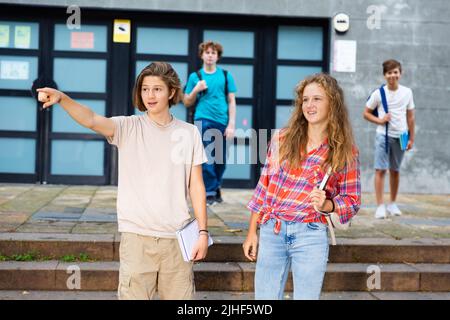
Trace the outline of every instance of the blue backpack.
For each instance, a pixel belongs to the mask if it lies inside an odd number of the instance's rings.
[[[381,97],[383,108],[386,114],[388,113],[388,106],[385,91],[383,87],[384,87],[384,83],[379,89]],[[385,125],[385,150],[387,154],[389,149],[388,130],[388,121]],[[378,108],[375,108],[371,113],[377,117],[379,116],[378,112]],[[370,95],[367,100],[367,101],[370,99]]]

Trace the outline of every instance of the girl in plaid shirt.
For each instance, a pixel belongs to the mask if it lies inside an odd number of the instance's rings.
[[[326,220],[322,213],[337,212],[342,223],[348,222],[357,212],[360,206],[360,175],[358,151],[355,145],[342,90],[334,78],[324,73],[308,76],[295,87],[295,108],[287,127],[275,134],[271,141],[262,173],[251,200],[247,206],[251,212],[248,235],[243,245],[244,253],[249,260],[253,261],[257,260],[255,278],[255,299],[282,299],[289,270],[292,268],[294,291],[294,299],[319,299],[328,260],[328,241]],[[317,188],[329,167],[333,171],[324,191]],[[256,259],[258,244],[257,226],[260,225],[258,258]]]

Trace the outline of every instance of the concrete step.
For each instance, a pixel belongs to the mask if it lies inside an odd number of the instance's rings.
[[[450,239],[408,239],[398,240],[381,238],[344,239],[340,238],[337,246],[330,246],[329,262],[334,263],[450,263]],[[77,256],[81,253],[87,254],[90,258],[100,261],[119,261],[119,255],[120,235],[106,234],[89,235],[85,234],[54,234],[32,233],[0,233],[0,254],[10,256],[16,254],[35,252],[43,256],[50,256],[56,259],[69,254]],[[215,244],[208,250],[207,262],[219,262],[223,261],[234,262],[247,262],[242,250],[243,237],[231,236],[223,237],[214,237]]]
[[[22,291],[0,290],[0,300],[117,300],[117,296],[115,291]],[[323,300],[450,300],[450,292],[437,293],[429,292],[323,292],[320,299]],[[194,297],[195,300],[254,300],[254,294],[250,292],[243,292],[197,291]],[[286,301],[292,299],[292,292],[286,292],[285,297]]]
[[[0,290],[0,300],[118,300],[116,291],[81,291],[77,290],[69,291],[34,291],[12,290]],[[247,300],[254,299],[254,294],[249,292],[240,292],[196,291],[194,298],[196,300]],[[157,293],[155,299],[159,299]]]
[[[327,269],[323,289],[325,291],[370,291],[369,285],[377,284],[375,280],[379,274],[379,288],[372,288],[378,291],[433,292],[450,292],[450,264],[385,264],[373,265],[360,263],[352,264],[329,263]],[[72,288],[77,288],[84,291],[112,291],[117,290],[119,262],[69,263],[63,263],[56,261],[34,262],[8,262],[0,262],[0,290],[68,290]],[[228,291],[251,292],[254,288],[253,284],[255,267],[255,263],[229,262],[218,263],[212,262],[203,262],[194,265],[196,288],[201,291]],[[292,280],[289,276],[286,291],[292,291]],[[380,273],[374,274],[374,268]]]

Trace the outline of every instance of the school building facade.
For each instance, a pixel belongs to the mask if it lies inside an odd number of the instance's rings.
[[[416,138],[414,150],[407,153],[403,163],[400,191],[423,193],[450,193],[450,157],[447,122],[450,117],[448,77],[450,68],[450,44],[446,41],[450,30],[450,6],[445,0],[425,2],[419,0],[403,1],[382,0],[375,4],[370,1],[293,0],[279,1],[215,1],[210,0],[154,1],[137,0],[128,2],[115,0],[105,1],[0,1],[0,182],[64,184],[117,184],[117,152],[103,138],[78,125],[57,105],[42,112],[31,91],[33,83],[53,85],[104,116],[127,115],[138,113],[132,104],[131,94],[135,79],[140,70],[152,61],[166,61],[171,63],[178,73],[184,86],[190,73],[202,67],[197,52],[198,43],[209,38],[224,45],[224,55],[218,65],[231,72],[237,84],[237,136],[230,145],[228,165],[224,178],[226,187],[254,188],[262,165],[256,157],[265,145],[258,142],[265,136],[251,135],[251,128],[258,132],[284,126],[292,110],[293,90],[296,84],[307,75],[321,71],[328,72],[338,79],[344,90],[361,158],[363,191],[373,191],[373,149],[375,126],[363,120],[362,114],[367,96],[383,82],[381,62],[392,57],[402,62],[404,73],[401,83],[413,89],[416,107]],[[180,104],[171,109],[178,119],[192,121],[192,113]]]

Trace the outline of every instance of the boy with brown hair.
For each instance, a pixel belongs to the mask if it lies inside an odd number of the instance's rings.
[[[379,90],[373,91],[366,103],[366,106],[363,114],[365,119],[378,125],[376,132],[375,143],[375,159],[374,163],[375,171],[375,186],[376,200],[378,206],[375,213],[375,218],[380,219],[387,217],[387,213],[398,216],[402,214],[395,201],[396,201],[399,186],[400,175],[399,171],[405,150],[409,150],[413,147],[415,136],[415,120],[414,111],[415,107],[414,103],[412,89],[398,84],[402,74],[402,68],[400,62],[391,59],[383,62],[383,73],[386,80],[386,85],[381,86]],[[384,186],[384,177],[389,168],[390,192],[390,202],[386,207],[383,200]],[[378,116],[374,115],[374,110],[378,111]]]
[[[117,201],[118,226],[121,233],[119,284],[118,293],[119,299],[152,299],[157,288],[161,299],[191,299],[194,293],[193,262],[184,261],[175,233],[190,218],[189,209],[186,197],[189,192],[200,232],[196,245],[191,256],[192,260],[200,260],[206,256],[208,245],[207,221],[204,186],[202,176],[201,165],[206,159],[199,132],[195,126],[174,118],[169,109],[181,100],[181,88],[180,79],[170,64],[162,62],[154,62],[142,70],[137,79],[133,95],[134,104],[139,110],[147,112],[141,115],[121,116],[108,118],[94,113],[91,109],[76,102],[62,92],[49,88],[38,89],[40,100],[45,108],[57,103],[78,123],[106,137],[109,143],[118,147],[119,155],[119,177]]]

